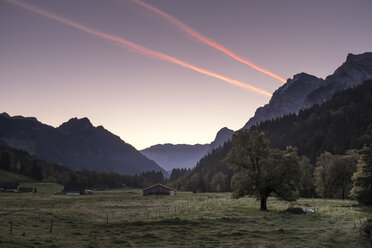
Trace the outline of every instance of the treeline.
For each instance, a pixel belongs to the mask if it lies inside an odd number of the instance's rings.
[[[282,149],[289,145],[297,147],[300,155],[306,156],[310,159],[311,163],[315,163],[318,156],[322,153],[326,151],[336,154],[343,154],[350,149],[361,149],[367,141],[366,133],[370,125],[372,126],[372,91],[372,80],[369,80],[358,86],[337,93],[329,100],[321,105],[315,105],[308,109],[301,110],[298,115],[292,114],[276,119],[263,122],[258,125],[251,128],[252,130],[256,129],[265,133],[265,135],[270,141],[272,147]]]
[[[263,132],[270,142],[270,147],[284,150],[288,146],[296,147],[302,159],[302,165],[303,175],[301,183],[300,196],[305,197],[348,198],[352,187],[352,176],[356,172],[360,149],[368,142],[367,130],[372,130],[372,107],[372,80],[369,80],[360,85],[335,94],[332,99],[320,105],[316,105],[308,109],[301,110],[298,115],[292,114],[273,120],[263,122],[250,129]],[[180,189],[204,192],[215,191],[231,191],[231,178],[235,174],[233,170],[223,163],[223,159],[226,157],[232,146],[231,142],[227,142],[221,147],[214,150],[199,161],[195,168],[176,180],[170,182]]]
[[[300,165],[302,173],[300,184],[299,193],[301,197],[347,198],[349,197],[352,186],[352,176],[356,171],[358,161],[360,157],[358,150],[348,150],[345,154],[341,155],[325,152],[318,157],[314,165],[310,163],[309,159],[305,156],[301,156]],[[171,180],[171,184],[175,186],[178,190],[184,190],[198,192],[229,192],[233,190],[231,183],[233,177],[236,173],[236,171],[223,162],[226,150],[229,144],[215,150],[200,160],[196,167],[192,170],[184,170],[184,174],[175,180]],[[210,167],[211,162],[216,166]],[[176,171],[181,169],[172,170],[172,174]]]
[[[75,171],[63,166],[61,166],[35,158],[28,153],[22,150],[5,147],[0,147],[0,169],[22,175],[32,178],[38,181],[62,184],[73,182],[83,183],[85,186],[90,187],[97,184],[103,184],[107,185],[111,188],[118,188],[124,186],[139,188],[146,187],[156,183],[164,183],[165,179],[162,173],[153,171],[143,173],[135,176],[123,175],[111,172],[104,173],[86,170],[79,171]]]

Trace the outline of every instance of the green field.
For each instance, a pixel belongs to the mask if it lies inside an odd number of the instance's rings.
[[[35,182],[36,180],[18,174],[3,170],[0,169],[0,182]]]
[[[355,201],[345,200],[300,199],[294,206],[315,208],[315,214],[293,215],[279,213],[290,205],[286,202],[269,199],[268,204],[270,211],[262,212],[258,210],[259,204],[253,199],[248,197],[237,200],[232,200],[229,193],[200,193],[178,192],[176,196],[151,196],[143,197],[140,190],[133,189],[96,192],[92,195],[80,196],[52,195],[62,187],[54,184],[37,184],[38,193],[0,193],[0,247],[339,247],[371,247],[365,237],[360,235],[360,225],[368,216],[372,216],[372,210],[365,207],[359,207]],[[13,229],[10,233],[10,220],[13,224]],[[52,232],[49,231],[53,220]]]

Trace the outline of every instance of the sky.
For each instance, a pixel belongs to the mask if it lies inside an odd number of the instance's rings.
[[[274,77],[257,70],[191,35],[170,19],[132,0],[35,0],[21,1],[63,20],[50,17],[14,4],[14,0],[0,0],[0,111],[13,115],[33,116],[43,123],[56,127],[74,117],[88,117],[95,126],[101,125],[138,149],[143,149],[152,145],[167,143],[182,144],[211,143],[220,128],[240,129],[253,115],[256,109],[268,103],[271,94],[284,83],[278,78],[287,79],[302,71],[323,78],[330,74],[345,61],[348,53],[358,54],[372,50],[372,14],[372,0],[315,0],[311,1],[297,0],[141,0],[174,18],[192,30],[243,58],[278,76]],[[258,92],[250,86],[267,93]]]

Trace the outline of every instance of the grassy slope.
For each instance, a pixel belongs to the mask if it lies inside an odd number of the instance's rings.
[[[31,178],[27,177],[14,173],[8,171],[0,170],[0,182],[13,182],[11,181],[20,182],[24,182],[26,183],[31,182],[35,182],[35,180]]]
[[[96,193],[88,196],[75,196],[53,195],[43,193],[33,194],[0,193],[0,247],[166,247],[328,247],[370,247],[365,239],[359,235],[360,220],[372,215],[372,209],[356,206],[354,201],[343,200],[301,199],[295,205],[316,208],[317,213],[302,215],[286,215],[278,212],[288,207],[287,203],[272,199],[268,202],[271,212],[258,212],[258,203],[249,197],[233,201],[228,193],[215,193],[197,194],[178,192],[176,196],[159,196],[141,197],[141,190],[116,190]],[[39,183],[37,192],[56,191],[43,186]],[[9,220],[14,222],[13,234],[9,233]],[[54,220],[53,233],[49,232],[51,218]]]

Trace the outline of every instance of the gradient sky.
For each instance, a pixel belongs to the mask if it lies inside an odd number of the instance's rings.
[[[6,112],[12,115],[35,116],[39,121],[54,126],[58,126],[72,117],[88,117],[94,125],[101,125],[138,149],[142,149],[158,143],[186,143],[190,144],[211,142],[219,129],[225,126],[235,130],[240,128],[253,116],[256,109],[270,101],[267,97],[165,61],[147,57],[111,42],[0,0],[0,112]],[[334,0],[330,1],[272,0],[143,0],[148,3],[166,12],[202,34],[224,46],[240,56],[285,78],[291,78],[295,73],[306,72],[322,78],[332,73],[344,61],[348,53],[361,53],[372,50],[372,0]],[[162,17],[128,0],[29,0],[30,4],[93,29],[119,37],[200,67],[246,83],[272,93],[282,85],[280,81],[255,70],[208,46],[181,31]]]

